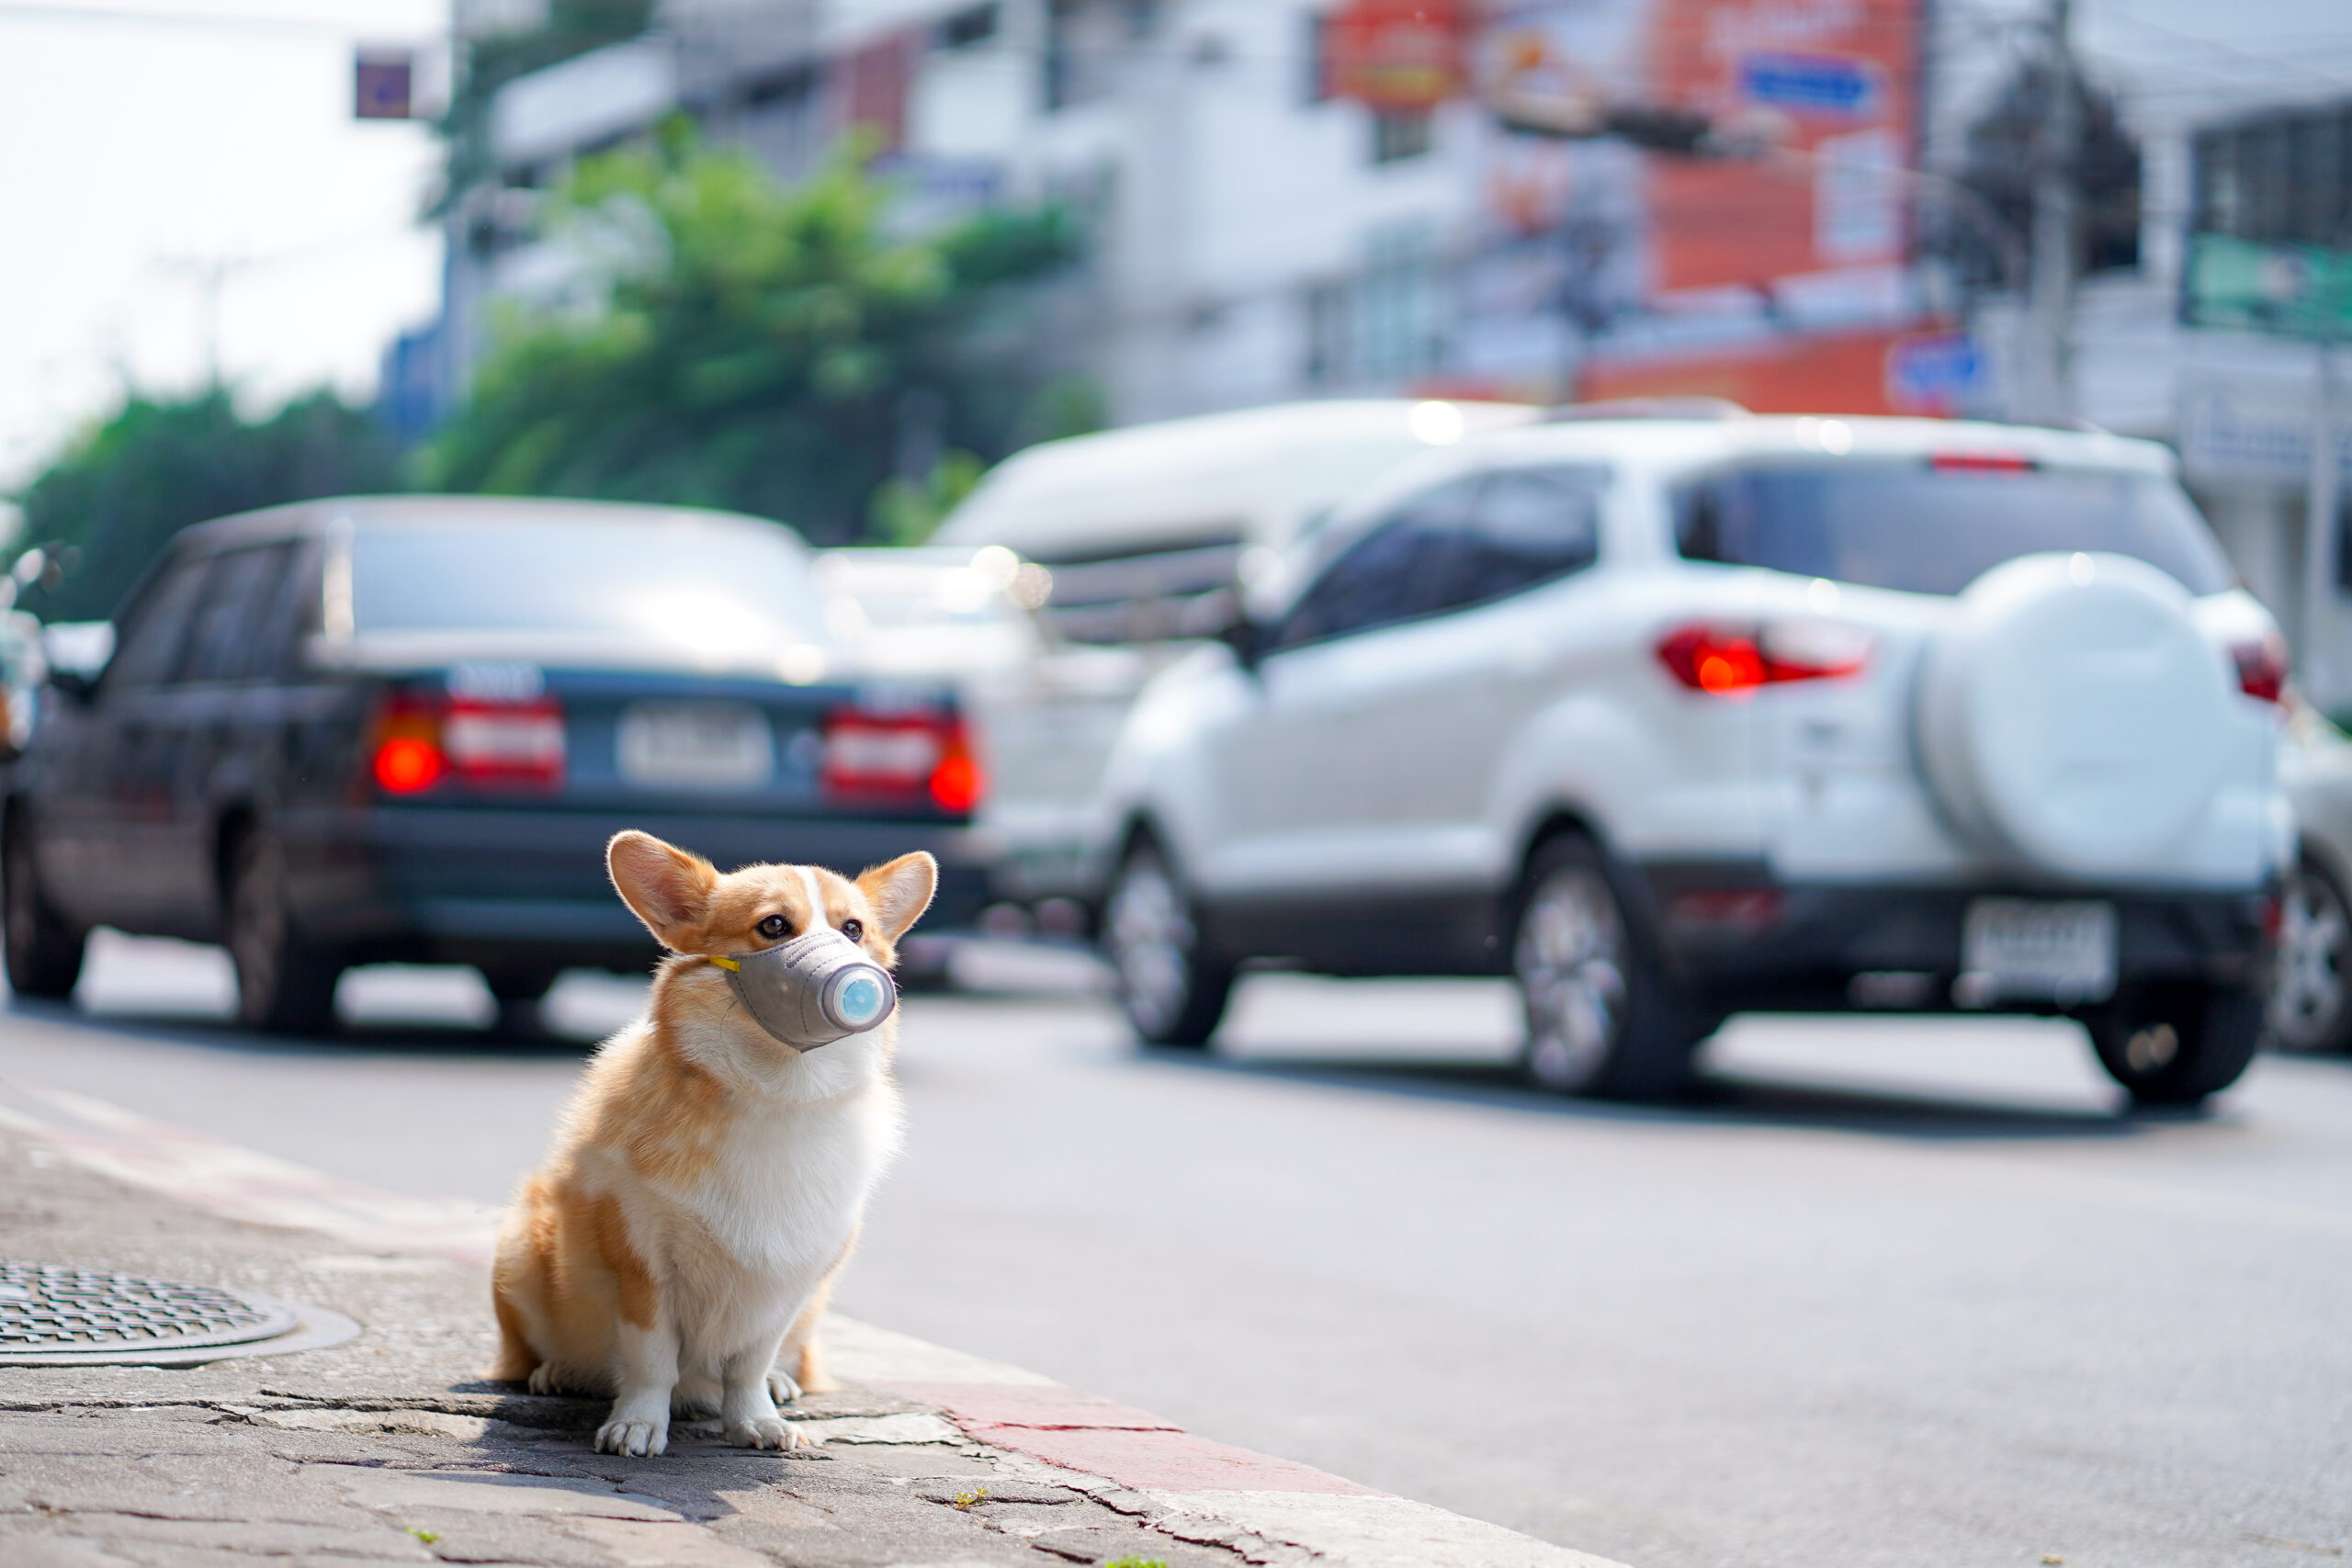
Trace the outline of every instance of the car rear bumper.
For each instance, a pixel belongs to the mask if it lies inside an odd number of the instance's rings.
[[[915,850],[929,850],[941,863],[940,888],[920,929],[939,931],[971,925],[987,901],[988,868],[978,836],[958,825],[911,821],[791,819],[747,816],[650,816],[432,807],[380,807],[282,816],[274,826],[289,851],[295,914],[311,936],[360,956],[409,957],[477,963],[642,964],[656,950],[606,878],[604,846],[619,830],[637,828],[704,855],[723,870],[756,862],[814,863],[848,874]]]
[[[2240,987],[2262,983],[2270,950],[2275,899],[2267,890],[2064,888],[2014,884],[1969,886],[1803,885],[1775,881],[1761,861],[1647,863],[1636,868],[1639,890],[1668,968],[1717,1008],[1942,1010],[1954,1007],[1953,984],[1962,971],[1962,929],[1971,902],[1984,897],[2106,901],[2116,906],[2119,984],[2182,979]],[[2010,1010],[2051,1010],[2028,1004],[2002,1004]]]

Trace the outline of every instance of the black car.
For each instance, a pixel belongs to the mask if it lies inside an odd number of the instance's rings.
[[[968,828],[982,782],[952,694],[856,682],[844,669],[798,537],[779,524],[666,507],[421,496],[322,501],[232,517],[187,530],[125,600],[113,656],[97,676],[53,675],[28,750],[12,771],[0,832],[7,977],[20,994],[63,997],[75,984],[91,927],[226,942],[234,960],[243,1021],[283,1032],[331,1028],[336,979],[347,966],[383,960],[475,964],[511,1017],[572,965],[642,970],[655,950],[606,883],[602,846],[620,828],[639,827],[729,865],[755,861],[816,863],[847,873],[920,847],[942,860],[933,927],[967,922],[983,902],[986,874]]]

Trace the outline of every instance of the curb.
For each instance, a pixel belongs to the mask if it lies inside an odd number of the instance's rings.
[[[1025,1371],[831,1314],[825,1325],[828,1360],[840,1378],[922,1405],[929,1413],[812,1421],[827,1443],[975,1443],[997,1455],[1001,1469],[1081,1493],[1175,1540],[1225,1548],[1253,1564],[1340,1568],[1622,1568],[1622,1564],[1363,1485],[1310,1466],[1204,1438],[1160,1418]],[[238,1221],[323,1233],[370,1251],[441,1257],[481,1268],[489,1263],[498,1211],[481,1204],[394,1195],[135,1113],[95,1098],[0,1078],[0,1126],[40,1139],[83,1168]]]

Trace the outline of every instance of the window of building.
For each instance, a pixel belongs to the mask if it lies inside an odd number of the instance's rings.
[[[779,104],[797,103],[811,96],[817,85],[817,75],[813,65],[803,62],[753,79],[744,87],[743,101],[750,108],[763,109]]]
[[[1419,157],[1431,151],[1433,115],[1428,109],[1406,111],[1376,111],[1373,117],[1372,163],[1385,164]]]
[[[936,36],[938,47],[944,50],[957,50],[979,44],[996,37],[1000,25],[999,6],[994,3],[971,6],[950,15],[938,25]]]
[[[1354,286],[1351,367],[1356,378],[1394,382],[1425,375],[1436,368],[1441,330],[1441,279],[1433,239],[1425,226],[1416,222],[1376,231],[1368,238],[1366,265]]]
[[[1345,282],[1327,281],[1309,285],[1302,302],[1306,318],[1306,379],[1313,386],[1329,386],[1344,382],[1349,375],[1351,289]]]
[[[1046,9],[1046,36],[1043,61],[1045,102],[1049,112],[1107,97],[1118,65],[1158,30],[1160,11],[1154,0],[1048,0]]]
[[[1367,239],[1363,267],[1352,276],[1311,284],[1300,297],[1305,326],[1305,377],[1320,388],[1405,383],[1434,372],[1442,362],[1445,330],[1446,275],[1434,234],[1425,223],[1410,222],[1376,230]]]
[[[2352,246],[2352,100],[2326,107],[2270,113],[2199,132],[2193,143],[2195,231],[2260,243]]]
[[[1098,95],[1092,90],[1095,73],[1088,57],[1092,7],[1083,0],[1047,0],[1043,62],[1045,106],[1049,112],[1072,107]]]
[[[1305,13],[1301,18],[1301,51],[1299,76],[1300,102],[1306,107],[1329,102],[1334,96],[1329,59],[1331,35],[1331,18],[1326,11],[1315,10]]]

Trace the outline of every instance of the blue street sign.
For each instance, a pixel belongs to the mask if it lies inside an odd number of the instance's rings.
[[[1747,102],[1793,111],[1852,119],[1870,118],[1879,111],[1880,74],[1870,62],[1844,57],[1783,52],[1748,54],[1739,65],[1740,90]]]

